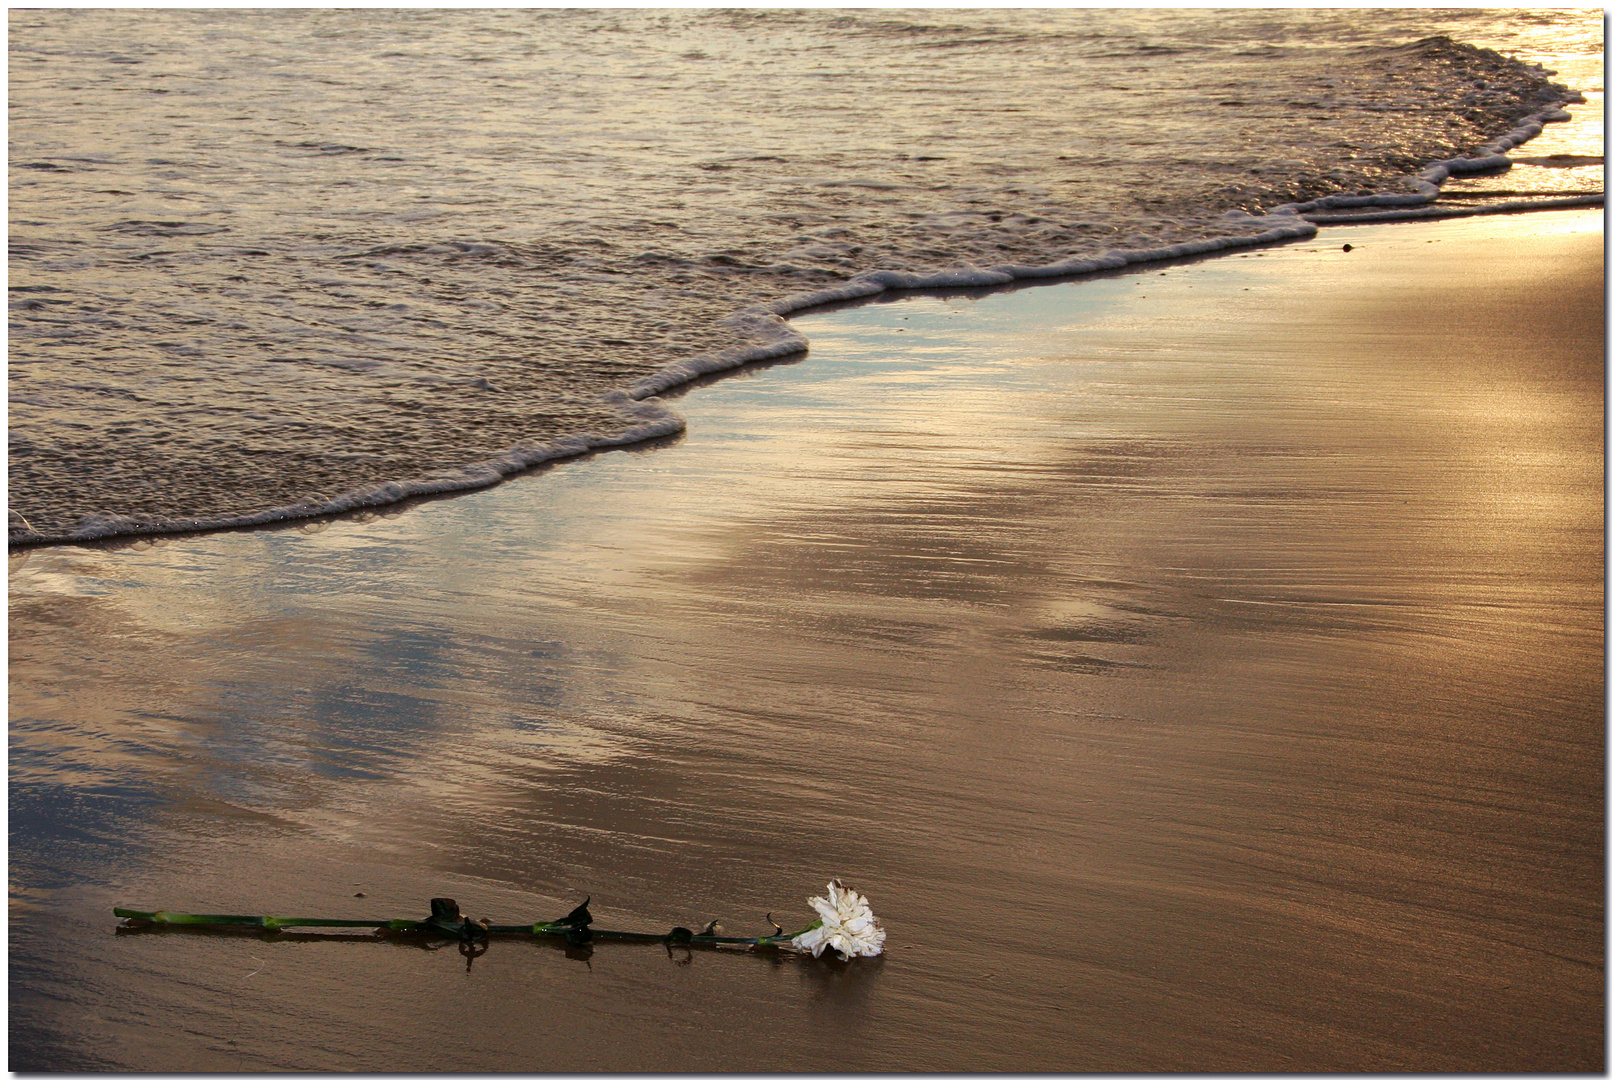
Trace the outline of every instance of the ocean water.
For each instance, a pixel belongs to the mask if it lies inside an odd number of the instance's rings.
[[[1353,10],[205,11],[112,9],[10,12],[10,534],[12,543],[273,519],[486,484],[533,461],[678,430],[682,422],[651,395],[700,371],[803,347],[778,315],[816,298],[919,282],[992,280],[1123,251],[1176,250],[1302,233],[1307,225],[1279,208],[1328,196],[1423,192],[1407,178],[1431,162],[1492,152],[1493,141],[1572,98],[1536,64],[1554,56],[1600,54],[1600,11]]]

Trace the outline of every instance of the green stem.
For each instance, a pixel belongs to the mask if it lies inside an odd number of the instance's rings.
[[[798,937],[822,926],[822,919],[817,919],[805,927],[797,931],[757,939],[758,944],[775,945],[781,942],[791,942]]]
[[[709,944],[746,944],[767,946],[785,942],[812,928],[808,928],[788,934],[754,937],[740,937],[696,934],[691,936],[690,943]],[[535,936],[564,936],[573,929],[568,925],[545,923],[528,925],[491,925],[487,928],[488,934],[529,934]],[[590,937],[594,940],[639,941],[646,942],[669,942],[672,935],[597,929],[590,928]]]
[[[323,919],[313,918],[205,914],[193,914],[167,911],[143,912],[115,907],[114,915],[123,918],[142,920],[168,925],[230,925],[275,929],[292,926],[348,927],[381,928],[390,926],[392,921]]]
[[[114,907],[114,916],[121,918],[177,926],[237,926],[276,930],[288,927],[332,927],[386,929],[397,931],[435,931],[457,936],[458,927],[427,920],[363,920],[183,913],[163,910],[146,912]],[[798,931],[757,937],[742,937],[696,934],[689,937],[688,944],[728,944],[778,947],[821,925],[820,919]],[[532,924],[492,925],[487,927],[487,933],[504,935],[563,936],[573,931],[573,926],[560,922],[537,922]],[[673,935],[598,929],[590,929],[589,939],[669,944]]]

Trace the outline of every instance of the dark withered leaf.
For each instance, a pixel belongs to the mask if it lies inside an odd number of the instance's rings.
[[[693,935],[692,931],[684,927],[679,926],[673,928],[668,936],[669,943],[686,944],[692,940]]]
[[[584,927],[593,922],[589,909],[590,896],[563,918],[556,921],[558,924],[579,927]]]

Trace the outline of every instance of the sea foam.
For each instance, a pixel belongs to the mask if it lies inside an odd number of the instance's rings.
[[[1505,167],[1505,152],[1559,118],[1572,95],[1534,67],[1440,37],[1401,43],[1439,25],[1428,13],[937,12],[909,15],[812,12],[526,12],[500,16],[501,51],[490,54],[478,13],[234,13],[42,11],[13,18],[13,138],[11,543],[257,525],[481,487],[539,463],[677,433],[683,422],[656,396],[712,373],[805,350],[790,313],[894,290],[972,287],[1077,275],[1308,237],[1330,221],[1440,212],[1438,189],[1449,177]],[[1500,15],[1462,28],[1511,32]]]

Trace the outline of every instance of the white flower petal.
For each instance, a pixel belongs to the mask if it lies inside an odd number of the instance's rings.
[[[816,956],[820,956],[827,944],[826,939],[826,931],[821,927],[817,927],[793,938],[792,943],[799,952],[809,952]]]
[[[886,935],[862,894],[846,887],[836,879],[827,884],[828,898],[814,897],[807,902],[820,916],[821,925],[793,939],[796,948],[819,957],[825,949],[831,947],[847,958],[861,955],[874,956],[881,954]]]

